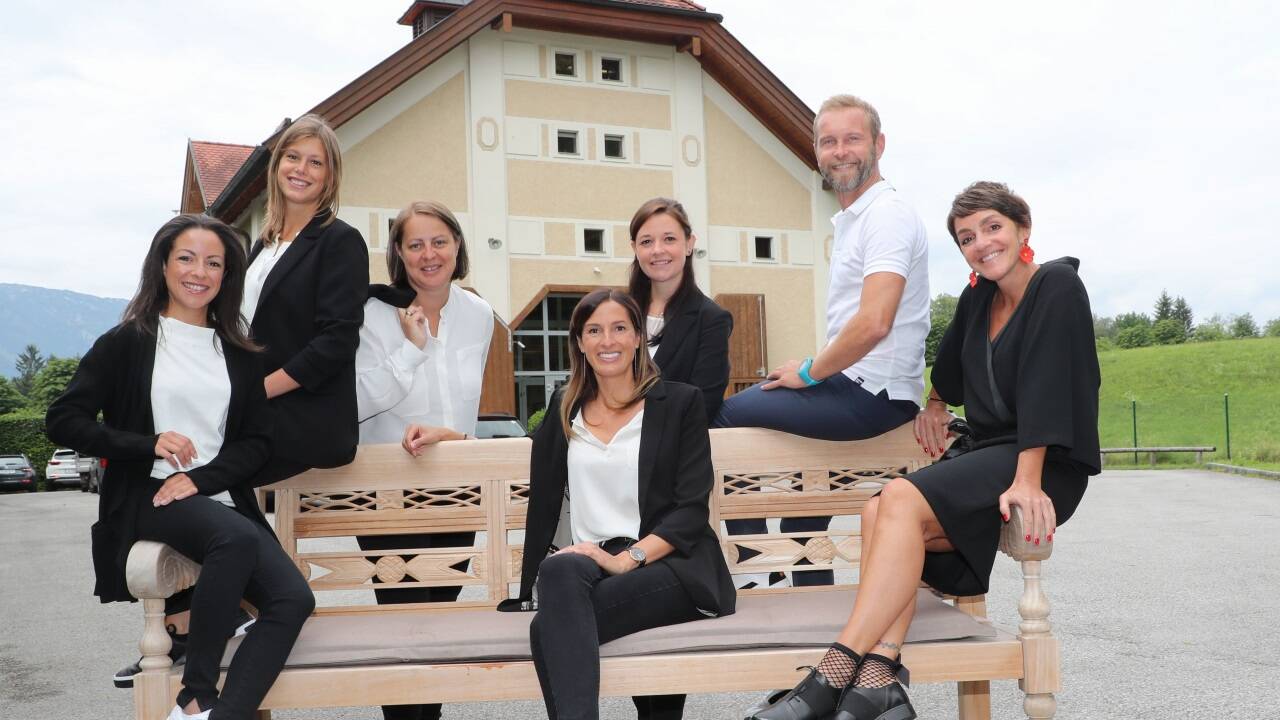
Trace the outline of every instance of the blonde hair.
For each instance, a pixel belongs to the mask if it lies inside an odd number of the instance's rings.
[[[340,148],[336,134],[324,119],[317,115],[308,114],[299,118],[285,129],[274,149],[269,164],[267,175],[267,193],[266,216],[261,238],[267,246],[274,244],[283,231],[285,220],[285,199],[277,178],[279,165],[286,150],[298,141],[313,137],[319,139],[326,152],[328,171],[319,201],[319,209],[328,213],[326,225],[336,217],[339,207],[339,190],[342,172],[342,162]]]
[[[618,289],[603,288],[584,296],[575,307],[571,316],[569,336],[570,377],[565,385],[559,408],[559,420],[567,437],[571,436],[571,421],[574,410],[597,396],[599,388],[594,372],[591,368],[579,344],[587,322],[599,306],[610,300],[622,306],[641,341],[636,348],[631,370],[635,388],[623,407],[628,407],[643,398],[652,387],[661,379],[659,370],[653,361],[647,349],[647,327],[640,310],[634,299]]]
[[[825,113],[833,110],[850,108],[862,110],[867,120],[873,143],[881,135],[881,124],[878,112],[870,103],[856,96],[849,94],[839,94],[830,97],[823,102],[814,118],[813,127],[814,140],[816,145],[819,130],[818,126],[821,116]]]

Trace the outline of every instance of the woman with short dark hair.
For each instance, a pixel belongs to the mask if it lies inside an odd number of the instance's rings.
[[[265,397],[258,348],[247,338],[239,313],[246,261],[238,234],[223,223],[202,215],[181,215],[166,223],[154,237],[144,265],[138,290],[119,325],[99,338],[81,361],[65,392],[48,408],[47,435],[56,443],[109,460],[100,495],[100,519],[92,528],[92,545],[97,583],[95,593],[105,602],[132,600],[125,579],[125,562],[135,540],[161,541],[202,566],[191,597],[191,619],[182,687],[169,720],[252,718],[282,667],[315,600],[306,582],[277,541],[253,497],[251,481],[269,455],[271,413]],[[224,648],[234,628],[242,597],[258,608],[259,618],[233,657],[222,690],[217,687]]]
[[[916,590],[921,580],[943,593],[961,596],[986,594],[1002,525],[1015,505],[1022,511],[1030,543],[1052,542],[1056,529],[1073,515],[1088,485],[1088,477],[1100,472],[1097,420],[1100,379],[1089,300],[1073,257],[1037,264],[1030,246],[1031,220],[1029,205],[1001,183],[977,182],[956,197],[946,223],[971,272],[952,321],[938,347],[929,398],[913,424],[918,442],[934,457],[942,456],[953,417],[947,407],[963,405],[972,433],[963,452],[892,481],[866,505],[862,518],[860,584],[849,621],[817,667],[791,691],[746,713],[757,720],[800,720],[833,717],[837,720],[910,720],[917,717],[898,678],[905,677],[899,655],[915,610]]]
[[[601,289],[586,295],[575,308],[570,320],[570,380],[554,397],[533,440],[528,508],[519,598],[500,604],[500,609],[530,608],[537,583],[537,614],[530,626],[531,648],[549,718],[599,718],[599,645],[641,630],[734,613],[736,596],[716,534],[709,524],[709,496],[714,482],[703,397],[696,387],[662,380],[645,349],[646,337],[640,308],[620,290]],[[572,545],[558,550],[551,547],[567,496]]]

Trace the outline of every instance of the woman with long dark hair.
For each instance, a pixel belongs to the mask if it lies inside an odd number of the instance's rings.
[[[265,390],[278,418],[273,438],[272,457],[255,481],[256,486],[274,482],[313,467],[335,467],[353,460],[358,438],[355,387],[355,359],[369,278],[368,248],[359,232],[337,217],[342,169],[339,141],[332,129],[319,116],[306,115],[293,122],[280,136],[268,166],[266,216],[262,233],[250,252],[242,310],[255,341],[264,347]]]
[[[237,232],[219,221],[200,215],[181,215],[166,223],[154,238],[145,260],[138,292],[128,306],[121,324],[100,337],[82,360],[66,391],[48,408],[47,435],[56,443],[109,461],[101,489],[99,519],[92,529],[92,548],[97,579],[95,593],[104,602],[132,600],[125,581],[125,562],[136,539],[163,542],[203,566],[191,597],[191,619],[183,684],[170,720],[251,718],[275,679],[315,602],[310,589],[271,531],[252,494],[251,480],[269,456],[271,414],[265,398],[258,348],[247,337],[239,314],[246,260]],[[259,619],[236,652],[221,691],[216,687],[224,649],[243,597],[259,610]]]
[[[1074,514],[1092,476],[1100,471],[1097,419],[1100,379],[1089,300],[1073,257],[1037,264],[1030,246],[1031,216],[1028,204],[1002,183],[977,182],[956,196],[947,220],[948,229],[971,270],[969,283],[960,296],[954,317],[938,347],[929,398],[913,424],[918,442],[935,457],[942,453],[952,416],[947,406],[964,405],[973,438],[968,451],[891,481],[867,505],[862,516],[861,583],[847,624],[817,666],[793,690],[747,715],[758,720],[911,720],[917,716],[901,683],[901,649],[915,611],[917,589],[921,580],[941,592],[960,596],[986,594],[1002,525],[1014,505],[1022,509],[1030,543],[1052,542],[1057,529]]]
[[[714,480],[702,393],[692,386],[662,380],[645,349],[646,338],[641,311],[632,298],[617,290],[601,289],[584,296],[572,313],[569,332],[570,380],[553,398],[532,442],[529,500],[519,598],[500,604],[500,609],[530,608],[536,582],[538,611],[530,626],[531,648],[549,718],[598,718],[600,645],[635,632],[734,612],[736,596],[716,535],[709,525],[709,497]],[[572,545],[548,555],[567,492]]]
[[[708,420],[715,418],[723,401],[730,373],[729,340],[733,327],[733,316],[702,293],[696,284],[692,259],[696,238],[684,207],[676,200],[658,197],[645,202],[634,214],[629,227],[634,259],[630,269],[629,292],[646,315],[647,349],[666,380],[690,384],[702,390]]]

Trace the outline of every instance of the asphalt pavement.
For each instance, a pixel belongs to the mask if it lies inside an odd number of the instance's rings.
[[[1055,537],[1055,555],[1045,565],[1044,584],[1052,605],[1051,621],[1062,644],[1064,685],[1057,717],[1064,719],[1238,718],[1248,720],[1280,719],[1280,549],[1280,482],[1193,470],[1109,471],[1094,480],[1076,515]],[[88,538],[98,496],[64,492],[0,494],[0,720],[132,718],[131,693],[111,686],[112,672],[135,659],[142,625],[140,604],[101,604],[93,597]],[[988,610],[996,624],[1016,628],[1021,579],[1015,563],[1003,557],[996,562]],[[540,703],[471,703],[445,707],[448,719],[544,718]],[[685,715],[690,720],[733,718],[756,699],[754,693],[691,696]],[[920,718],[955,718],[955,686],[936,684],[913,687],[910,693]],[[375,707],[273,712],[275,720],[378,720],[382,715]],[[993,719],[1024,718],[1016,682],[993,683]],[[636,716],[628,699],[604,699],[601,717],[614,720]]]

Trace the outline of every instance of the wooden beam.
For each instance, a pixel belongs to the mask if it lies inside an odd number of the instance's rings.
[[[512,12],[504,12],[491,23],[491,27],[496,30],[506,33],[512,32],[513,22]]]
[[[695,57],[701,57],[702,51],[701,38],[695,35],[684,40],[678,45],[678,52],[688,52]]]

